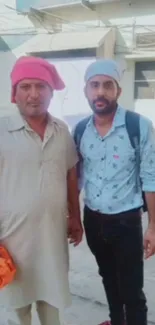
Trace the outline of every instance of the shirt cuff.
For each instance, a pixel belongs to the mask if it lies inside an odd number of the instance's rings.
[[[149,184],[143,184],[142,186],[142,190],[145,192],[155,192],[155,180],[153,184],[149,183],[151,184],[147,183]]]

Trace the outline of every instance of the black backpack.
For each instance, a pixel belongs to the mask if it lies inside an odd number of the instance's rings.
[[[136,163],[137,175],[139,175],[140,169],[140,148],[139,144],[140,142],[140,115],[137,113],[130,111],[126,111],[126,115],[125,117],[126,123],[126,127],[131,144],[135,151]],[[79,122],[76,126],[74,132],[74,139],[77,149],[78,153],[80,153],[80,145],[81,139],[85,130],[86,126],[89,121],[91,117],[89,116]],[[148,211],[144,193],[145,192],[142,192],[143,200],[144,203],[142,208],[144,212]],[[136,191],[138,191],[139,187],[140,181],[139,177],[137,177],[136,184]]]

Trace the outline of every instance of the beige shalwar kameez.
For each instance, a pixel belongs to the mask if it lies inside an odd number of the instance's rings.
[[[76,164],[78,160],[74,144],[67,128],[63,123],[57,119],[53,118],[49,115],[49,120],[45,134],[44,141],[28,126],[19,113],[16,116],[0,118],[0,243],[6,246],[14,259],[17,267],[17,275],[15,281],[10,285],[0,291],[0,304],[14,309],[23,307],[37,301],[44,301],[60,310],[70,305],[70,298],[68,278],[68,245],[66,233],[67,199],[67,172]]]

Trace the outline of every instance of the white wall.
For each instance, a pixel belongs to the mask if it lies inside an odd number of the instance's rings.
[[[155,127],[155,99],[139,99],[135,100],[134,97],[134,81],[135,65],[135,61],[133,60],[125,60],[127,61],[122,60],[123,65],[125,61],[126,65],[126,70],[123,77],[122,82],[122,95],[120,99],[120,104],[124,107],[128,109],[134,110],[139,113],[143,115],[151,120]],[[154,59],[155,61],[155,56]]]
[[[0,116],[9,114],[11,112],[15,109],[14,108],[10,101],[11,97],[11,90],[10,75],[9,75],[13,65],[15,61],[15,58],[11,52],[11,51],[7,53],[0,52],[0,91],[1,89],[0,98]]]
[[[16,0],[0,0],[0,36],[1,40],[0,41],[1,45],[0,56],[0,92],[1,90],[0,99],[0,116],[9,114],[15,112],[15,107],[11,104],[10,100],[11,96],[11,92],[10,73],[14,63],[15,63],[17,55],[15,53],[14,49],[18,44],[23,42],[26,36],[24,34],[28,31],[33,30],[33,25],[28,18],[28,17],[17,14],[15,9],[16,5]],[[6,7],[5,4],[11,7],[11,8]],[[5,49],[3,52],[2,47],[4,47]],[[2,39],[4,43],[2,45]],[[5,47],[5,42],[6,44],[6,48]],[[8,51],[7,49],[8,45]]]
[[[155,0],[149,0],[145,1],[143,0],[127,1],[113,2],[96,6],[96,11],[92,11],[79,6],[75,7],[54,9],[46,15],[47,21],[52,20],[52,14],[56,15],[65,20],[71,22],[67,28],[70,29],[78,28],[82,29],[89,28],[93,25],[99,26],[112,26],[117,28],[117,34],[115,50],[115,58],[119,63],[124,72],[122,80],[122,85],[123,91],[120,100],[121,105],[128,109],[134,109],[152,118],[152,108],[155,104],[154,101],[147,103],[147,107],[151,107],[150,111],[145,109],[146,105],[146,101],[134,101],[134,68],[136,59],[126,59],[126,55],[134,54],[135,53],[138,59],[144,60],[151,55],[155,57],[155,47],[154,51],[138,50],[134,49],[134,30],[139,33],[151,31],[155,32]],[[66,24],[64,24],[64,29],[66,28]]]
[[[119,102],[121,106],[125,108],[130,110],[134,110],[134,61],[130,60],[131,61],[127,61],[123,58],[122,58],[118,55],[117,54],[116,59],[122,70],[124,70],[121,82],[122,92]]]
[[[66,87],[63,91],[59,92],[55,92],[54,97],[51,102],[49,109],[50,112],[57,117],[66,121],[64,117],[75,116],[74,121],[78,122],[77,121],[85,116],[90,115],[91,111],[84,94],[84,74],[87,67],[90,64],[95,60],[95,56],[94,58],[71,59],[57,60],[52,60],[65,83]],[[51,60],[48,61],[51,62]]]
[[[123,91],[120,100],[121,105],[129,109],[135,109],[134,96],[134,66],[135,60],[127,60],[125,56],[128,54],[133,53],[133,24],[136,23],[136,30],[139,32],[146,31],[149,25],[151,30],[155,30],[155,15],[151,14],[155,12],[155,1],[149,0],[146,1],[142,0],[133,1],[133,4],[129,5],[130,1],[125,0],[123,4],[122,0],[120,2],[98,5],[96,11],[92,11],[79,6],[76,8],[68,8],[61,10],[54,10],[44,17],[44,24],[47,19],[47,22],[52,24],[52,14],[56,15],[61,19],[73,22],[67,26],[71,29],[74,28],[89,28],[94,24],[104,26],[114,26],[118,28],[115,51],[116,51],[115,59],[120,63],[121,67],[124,72],[122,82]],[[21,50],[21,46],[17,47],[6,53],[0,51],[0,67],[2,72],[0,76],[0,83],[2,95],[2,99],[0,105],[1,113],[3,112],[2,107],[13,107],[10,103],[10,85],[9,74],[13,64],[18,56],[25,54]],[[25,16],[17,15],[15,11],[5,7],[5,0],[0,0],[0,17],[1,23],[0,28],[0,32],[5,29],[14,31],[16,30],[33,28],[33,20],[31,16],[31,21]],[[143,107],[147,104],[140,102],[136,104],[136,109],[144,111]],[[15,8],[15,0],[8,0],[6,3]],[[145,52],[140,51],[136,53],[145,60]]]

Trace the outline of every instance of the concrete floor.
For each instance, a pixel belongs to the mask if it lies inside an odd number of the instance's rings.
[[[97,268],[94,258],[89,251],[86,244],[85,239],[84,239],[82,244],[76,248],[70,246],[70,282],[71,292],[73,297],[73,301],[72,306],[66,313],[63,318],[63,323],[70,325],[96,325],[100,323],[104,320],[108,319],[108,311],[106,299]],[[149,311],[148,316],[149,320],[149,324],[155,324],[155,256],[149,260],[145,262],[145,291],[147,296],[148,302]],[[8,324],[8,314],[5,309],[1,309],[0,314],[0,325],[17,325],[17,322],[14,320]],[[33,325],[39,325],[38,320],[34,312]],[[144,230],[147,225],[147,217],[144,217]]]

